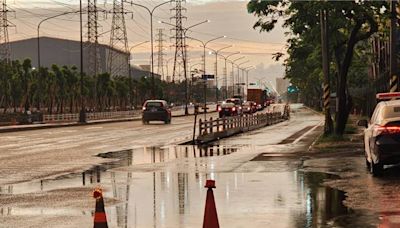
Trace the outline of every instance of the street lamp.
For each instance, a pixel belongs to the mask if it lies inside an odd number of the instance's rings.
[[[150,41],[146,41],[139,43],[130,47],[129,51],[130,59],[128,61],[129,70],[128,68],[129,81],[130,97],[130,105],[134,104],[133,103],[133,80],[131,70],[131,61],[133,60],[132,55],[132,50],[136,47],[140,46],[149,42]],[[136,96],[137,98],[137,86],[136,88]],[[136,98],[135,106],[137,105],[137,100]]]
[[[188,100],[189,98],[188,93],[187,74],[187,57],[186,38],[186,32],[190,29],[197,26],[201,25],[205,23],[209,23],[210,21],[211,20],[206,20],[201,22],[200,22],[187,27],[183,29],[184,45],[184,57],[183,55],[184,69],[185,87],[185,115],[188,115]],[[159,21],[159,23],[161,23],[165,24],[175,27],[177,26],[170,23],[162,21]]]
[[[240,66],[242,66],[242,65],[250,62],[249,60],[244,62],[243,62],[236,65],[237,67],[237,74],[238,72],[237,77],[238,75],[237,79],[238,91],[239,96],[241,93],[240,94],[242,84],[243,76],[243,71],[242,74],[242,79],[241,81],[240,74]],[[244,95],[244,90],[243,93]]]
[[[79,13],[81,11],[73,11],[71,12],[65,12],[49,17],[46,18],[40,21],[37,27],[37,46],[38,64],[38,68],[40,71],[41,63],[40,46],[40,27],[42,23],[48,20],[62,16],[75,13]]]
[[[225,99],[227,99],[228,95],[228,86],[227,69],[227,62],[229,59],[231,57],[235,55],[240,54],[240,51],[234,53],[232,53],[226,56],[225,56],[221,54],[218,55],[223,58],[225,61],[225,67],[224,71],[225,77],[224,81],[225,87]]]
[[[230,61],[232,65],[232,97],[235,96],[235,83],[234,66],[236,62],[245,58],[244,56],[241,57],[234,60]]]
[[[83,17],[82,0],[80,0],[80,11],[79,9],[80,17],[80,95],[81,105],[81,109],[79,117],[79,122],[82,123],[86,123],[86,113],[83,95]]]
[[[132,5],[134,5],[142,8],[147,10],[150,16],[150,24],[151,48],[151,67],[152,85],[152,97],[155,98],[155,88],[154,69],[154,46],[153,27],[153,19],[154,11],[158,8],[166,4],[173,2],[173,0],[165,2],[162,3],[157,5],[151,9],[143,5],[138,4],[131,1],[129,1],[123,0],[123,2],[129,3]]]
[[[207,87],[206,68],[206,49],[208,44],[219,39],[226,38],[226,36],[221,36],[209,40],[205,42],[196,38],[188,37],[187,38],[197,41],[201,43],[203,48],[203,62],[204,86],[204,118],[206,121],[207,113]]]
[[[233,45],[230,45],[226,46],[222,48],[216,50],[209,48],[207,48],[214,52],[215,56],[215,72],[216,88],[216,97],[217,103],[219,99],[218,92],[219,92],[218,87],[218,56],[220,52],[226,49],[233,47]]]
[[[248,94],[248,90],[249,82],[248,78],[249,74],[249,71],[256,69],[255,68],[254,66],[250,66],[242,69],[246,72],[246,97]],[[247,97],[246,98],[247,100]]]
[[[129,50],[130,58],[128,62],[129,68],[129,78],[131,78],[131,61],[133,60],[132,57],[132,50],[137,47],[147,43],[150,41],[145,41],[143,42],[142,42],[132,46]]]

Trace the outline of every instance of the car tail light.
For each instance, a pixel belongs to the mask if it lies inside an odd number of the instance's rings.
[[[400,97],[400,92],[391,92],[389,93],[380,93],[376,95],[376,98],[379,100],[384,100],[399,99]]]
[[[217,108],[218,111],[222,111],[222,109],[219,105]]]
[[[142,109],[144,112],[146,109],[146,107],[144,105]]]
[[[236,110],[235,106],[234,108],[233,106],[232,111],[235,112]]]
[[[400,132],[400,126],[382,126],[376,125],[373,130],[373,134],[374,136],[383,135],[399,134]]]

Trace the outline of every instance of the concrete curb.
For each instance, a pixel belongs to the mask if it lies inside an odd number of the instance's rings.
[[[0,129],[0,133],[20,132],[23,131],[40,130],[45,129],[60,128],[64,127],[85,126],[94,125],[111,123],[120,122],[139,121],[142,119],[140,118],[128,118],[126,119],[118,119],[112,120],[114,119],[89,122],[88,122],[84,124],[75,122],[71,123],[51,124],[52,125],[42,124],[34,125],[30,126],[18,125],[7,128]]]
[[[28,126],[20,125],[11,126],[6,128],[1,128],[0,126],[0,134],[3,133],[19,132],[26,131],[38,130],[47,129],[58,128],[67,127],[82,126],[86,126],[104,124],[121,122],[140,121],[141,121],[141,117],[135,117],[131,118],[119,119],[115,119],[101,120],[88,122],[84,124],[75,122],[71,123],[48,124],[42,124],[32,125]],[[187,115],[181,114],[183,115],[174,115],[171,117],[179,118],[184,117]],[[189,114],[188,116],[194,116],[194,114]],[[208,112],[210,113],[214,113],[217,111],[212,111],[214,112]]]

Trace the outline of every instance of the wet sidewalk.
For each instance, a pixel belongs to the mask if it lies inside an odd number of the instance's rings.
[[[88,121],[84,124],[76,122],[51,123],[40,123],[25,125],[16,125],[4,126],[0,126],[0,133],[16,132],[21,131],[25,131],[36,130],[56,128],[65,127],[69,127],[85,125],[91,125],[122,122],[137,121],[141,121],[141,115],[137,115],[130,118],[107,119],[99,120]],[[192,108],[189,111],[188,115],[183,114],[185,113],[184,108],[180,108],[172,111],[172,117],[179,118],[179,117],[194,116]],[[216,111],[215,104],[211,109],[210,113],[215,113]]]

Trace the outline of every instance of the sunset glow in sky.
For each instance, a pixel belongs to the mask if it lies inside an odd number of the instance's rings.
[[[271,33],[260,33],[252,28],[253,24],[257,20],[254,16],[247,13],[246,5],[247,1],[205,0],[188,0],[185,6],[187,10],[185,14],[188,18],[184,23],[185,27],[208,19],[212,22],[194,28],[188,35],[204,41],[226,34],[227,38],[219,40],[210,44],[211,48],[218,49],[230,45],[234,46],[225,51],[234,52],[238,51],[249,60],[249,64],[258,67],[251,75],[254,81],[261,78],[265,80],[275,82],[274,77],[283,77],[283,67],[271,59],[273,52],[285,52],[285,43],[284,30],[278,28]],[[15,17],[11,15],[10,20],[17,28],[9,28],[10,40],[18,40],[36,37],[38,23],[43,19],[67,11],[73,11],[78,9],[79,0],[8,0],[8,4],[11,9],[16,11]],[[148,13],[140,8],[132,6],[126,3],[126,10],[132,13],[126,15],[126,22],[129,46],[145,41],[150,40],[150,26]],[[41,25],[40,36],[47,36],[75,40],[79,39],[79,15],[74,14],[47,21]],[[171,58],[174,52],[173,45],[175,41],[171,38],[173,34],[169,26],[156,22],[160,20],[170,22],[172,4],[168,4],[156,10],[154,22],[155,31],[160,28],[164,29],[165,37],[165,47],[166,59]],[[109,31],[111,27],[111,14],[102,14],[99,21],[100,25],[99,32],[104,34],[99,38],[100,43],[109,44]],[[150,43],[134,49],[135,58],[133,63],[139,65],[149,63]],[[201,49],[198,42],[188,41],[191,63],[195,64],[201,61]],[[99,6],[107,11],[111,11],[111,0],[98,0]],[[135,2],[151,8],[163,1],[151,0]],[[209,56],[207,60],[207,67],[211,72],[214,68],[215,58]]]

